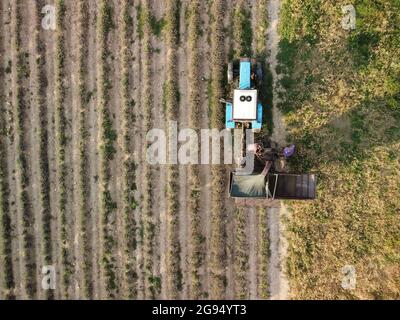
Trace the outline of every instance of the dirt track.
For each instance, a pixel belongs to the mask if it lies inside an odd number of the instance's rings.
[[[283,219],[289,215],[287,209],[282,202],[278,208],[272,208],[268,210],[268,220],[270,239],[270,252],[271,252],[269,265],[270,295],[270,299],[288,299],[288,284],[285,272],[285,259],[287,244],[284,235],[284,228]],[[286,135],[285,126],[282,120],[282,116],[277,106],[279,101],[278,94],[280,89],[278,83],[279,79],[277,75],[276,68],[278,63],[277,58],[279,40],[278,29],[280,4],[280,0],[271,0],[269,3],[269,20],[270,26],[268,30],[268,47],[270,51],[269,63],[273,79],[273,117],[274,129],[272,135],[272,140],[282,146],[286,145],[285,137]]]
[[[151,86],[151,127],[166,129],[165,88],[168,50],[165,39],[166,26],[163,20],[167,9],[164,1],[135,0],[128,5],[132,30],[128,46],[132,56],[129,60],[129,101],[132,115],[124,129],[123,100],[121,96],[122,50],[121,1],[85,1],[87,11],[86,24],[80,24],[80,2],[67,0],[63,27],[56,31],[40,29],[38,38],[28,38],[35,27],[35,1],[29,0],[26,6],[20,1],[3,0],[1,6],[1,69],[5,71],[11,59],[11,72],[0,72],[4,79],[0,96],[2,108],[7,109],[7,117],[0,123],[5,143],[0,143],[6,157],[0,164],[6,176],[8,195],[5,200],[9,203],[12,227],[12,267],[15,284],[8,288],[4,280],[0,281],[1,297],[10,290],[19,298],[33,298],[44,299],[48,297],[41,287],[41,267],[48,262],[43,259],[44,237],[51,236],[51,265],[55,266],[57,274],[54,298],[77,299],[92,298],[105,299],[115,292],[115,298],[128,296],[129,285],[124,283],[125,279],[136,279],[136,298],[147,298],[153,287],[155,298],[168,299],[167,280],[175,275],[168,274],[167,255],[169,242],[167,213],[168,201],[166,193],[168,181],[166,164],[152,167],[151,225],[142,214],[145,191],[141,188],[146,183],[144,146],[146,134],[143,130],[145,123],[146,93],[143,88],[146,76]],[[269,255],[258,247],[260,234],[256,208],[244,208],[245,238],[243,243],[247,250],[246,270],[240,270],[245,276],[245,288],[238,288],[234,265],[237,253],[236,247],[235,204],[226,198],[226,179],[219,192],[224,198],[222,228],[227,239],[222,248],[224,291],[223,298],[233,299],[239,290],[246,292],[246,298],[255,299],[259,298],[260,257]],[[213,178],[210,165],[200,165],[198,169],[199,208],[202,254],[202,262],[198,268],[203,298],[211,297],[212,250],[211,235],[212,212],[211,193]],[[211,65],[212,10],[204,1],[200,1],[199,12],[201,32],[197,43],[200,58],[198,128],[209,128],[212,115],[210,109],[210,84],[215,72],[215,66]],[[191,240],[188,185],[189,173],[188,166],[180,165],[178,172],[179,190],[177,216],[179,222],[174,231],[178,237],[180,249],[180,263],[177,267],[182,274],[182,286],[178,298],[190,298],[189,260]],[[180,128],[188,128],[190,119],[188,29],[188,8],[190,1],[181,1],[179,9],[179,44],[176,50],[179,99],[179,114],[177,118]],[[41,156],[39,148],[39,127],[43,122],[34,98],[28,98],[39,85],[36,76],[35,58],[37,54],[35,40],[42,47],[44,61],[41,67],[45,76],[44,100],[47,137],[45,154],[48,164],[48,196],[51,215],[49,235],[43,225],[43,211],[46,203],[40,200],[46,188],[41,188]],[[275,212],[270,214],[271,246],[270,280],[272,298],[285,298],[287,290],[280,270],[282,250],[279,246],[279,215]],[[236,4],[243,2],[250,14],[251,31],[256,34],[263,17],[257,16],[261,0],[243,1],[225,2],[224,40],[223,56],[227,63],[233,45],[230,17]],[[271,0],[268,44],[272,74],[276,79],[277,19],[279,0]],[[117,134],[112,144],[115,151],[108,163],[110,173],[109,177],[101,172],[101,164],[108,159],[104,157],[103,108],[110,112],[110,130]],[[17,90],[24,90],[26,103],[25,116],[21,125],[24,130],[24,154],[29,161],[26,167],[19,166],[17,160],[20,156],[17,120]],[[125,171],[123,165],[127,156],[122,132],[126,129],[130,138],[129,146],[134,164],[134,185],[130,191],[135,196],[125,197],[124,186]],[[102,62],[99,52],[101,35],[99,26],[100,8],[104,2],[110,7],[111,26],[108,32],[106,46],[108,58]],[[14,47],[13,26],[22,33],[21,51],[28,56],[27,75],[17,84],[17,52]],[[57,120],[57,98],[61,93],[63,97],[62,107],[66,120],[65,162],[60,163],[58,142],[60,124]],[[149,14],[157,26],[149,25],[150,58],[149,71],[145,65],[146,35],[143,39],[143,11],[148,2],[150,10]],[[30,256],[24,255],[23,215],[29,213],[34,222],[31,229],[34,246]],[[132,230],[135,246],[127,247],[127,234],[124,230],[126,208],[135,221],[136,228]],[[61,33],[64,37],[65,57],[61,75],[56,74],[59,58],[56,54],[57,39]],[[99,64],[106,65],[107,105],[101,104],[103,86]],[[24,173],[29,177],[25,191],[30,202],[29,211],[24,210],[24,199],[20,196]],[[14,14],[16,5],[21,8],[23,24],[16,26]],[[104,203],[104,180],[108,177],[110,202]],[[151,250],[151,270],[144,272],[147,249]],[[103,262],[109,258],[116,275],[114,288],[111,272]],[[136,259],[126,271],[126,249]],[[108,254],[104,242],[108,236],[114,250]],[[60,201],[62,184],[66,186],[66,202]],[[104,221],[103,210],[108,204],[111,208],[109,216]],[[279,123],[279,114],[274,100],[274,122]],[[85,182],[85,204],[81,197],[82,177]],[[281,137],[280,125],[275,124],[274,136]],[[36,289],[30,295],[27,281],[33,283]],[[83,81],[85,98],[80,97],[80,81]],[[30,257],[36,262],[31,275],[27,274],[31,266]],[[86,288],[84,281],[88,276],[93,288]],[[60,181],[64,166],[66,170],[65,181]],[[80,50],[84,51],[82,65],[79,60]],[[80,43],[79,35],[83,32],[86,40]],[[253,40],[252,51],[257,52],[257,43]],[[66,220],[60,214],[64,204]],[[78,75],[81,66],[84,70],[82,78]],[[80,127],[80,111],[84,120]],[[87,221],[81,216],[87,211]],[[61,81],[63,87],[58,87],[57,81]],[[228,170],[223,175],[228,180]],[[82,127],[86,133],[81,135]]]

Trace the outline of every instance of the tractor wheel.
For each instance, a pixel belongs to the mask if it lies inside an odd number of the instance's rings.
[[[231,83],[233,80],[233,62],[229,62],[228,64],[227,75],[227,79],[228,83]]]

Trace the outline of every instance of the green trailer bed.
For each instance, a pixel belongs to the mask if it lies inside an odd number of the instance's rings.
[[[231,173],[230,178],[230,197],[235,198],[255,198],[278,199],[288,199],[299,200],[316,199],[316,178],[314,174],[298,174],[276,173],[271,173],[266,176],[262,174],[242,175],[234,173]]]

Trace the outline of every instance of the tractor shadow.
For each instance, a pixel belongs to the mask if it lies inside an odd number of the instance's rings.
[[[400,102],[399,96],[384,96],[363,101],[348,112],[331,118],[327,123],[311,130],[306,128],[302,130],[297,129],[295,135],[289,133],[288,142],[296,144],[296,155],[289,160],[290,167],[297,172],[313,172],[318,171],[319,166],[322,164],[334,163],[340,165],[349,165],[352,161],[364,162],[374,155],[374,149],[381,147],[389,147],[389,158],[394,158],[398,157],[398,150],[394,149],[390,151],[390,146],[400,142],[400,110],[392,107],[389,102],[396,98]]]
[[[400,141],[400,92],[375,96],[370,93],[364,93],[360,95],[355,105],[351,107],[351,90],[361,90],[361,86],[355,82],[373,64],[374,58],[371,52],[376,44],[375,40],[365,39],[358,34],[345,39],[345,45],[339,45],[328,55],[320,50],[306,39],[290,42],[281,39],[278,60],[282,62],[278,65],[277,72],[280,76],[279,82],[284,91],[278,95],[280,102],[278,106],[284,117],[288,120],[287,127],[288,134],[287,139],[288,144],[296,144],[297,153],[289,162],[292,172],[316,172],[322,163],[334,163],[346,165],[353,161],[367,161],[373,154],[374,149],[392,145]],[[389,157],[398,157],[398,151],[389,149]],[[334,85],[335,90],[329,90],[329,84]],[[320,99],[320,97],[328,94],[332,96]],[[353,42],[361,37],[363,41]]]

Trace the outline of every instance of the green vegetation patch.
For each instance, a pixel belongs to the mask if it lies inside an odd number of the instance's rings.
[[[163,15],[159,20],[151,11],[150,16],[150,27],[152,31],[152,32],[156,37],[160,37],[162,34],[162,32],[166,25],[167,24],[165,19]],[[136,8],[137,31],[140,39],[143,39],[144,12],[143,9],[141,5],[137,5]]]

